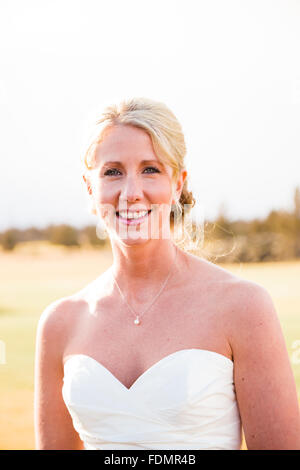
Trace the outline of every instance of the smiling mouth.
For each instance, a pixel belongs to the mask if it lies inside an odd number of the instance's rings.
[[[142,217],[138,217],[139,219],[143,219],[141,218],[146,217],[146,215],[150,214],[150,213],[152,209],[151,208],[148,212],[148,214],[146,214]],[[124,217],[121,217],[119,212],[117,210],[116,212],[116,216],[121,218],[124,219]],[[137,220],[132,217],[129,218],[127,219],[126,217],[126,220]]]
[[[116,211],[116,217],[122,221],[126,222],[128,224],[136,224],[143,220],[147,218],[151,211],[151,208],[145,215],[140,217],[134,218],[125,218],[121,216],[120,215],[118,211]]]

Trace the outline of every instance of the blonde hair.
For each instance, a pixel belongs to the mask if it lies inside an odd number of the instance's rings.
[[[173,113],[164,103],[141,97],[136,97],[131,99],[125,100],[118,104],[113,104],[105,108],[100,118],[96,121],[95,128],[83,157],[84,164],[87,170],[93,169],[95,153],[94,150],[96,145],[101,142],[103,135],[105,129],[115,125],[131,125],[144,130],[150,136],[154,151],[159,159],[173,169],[172,180],[176,181],[181,171],[185,168],[184,161],[186,153],[186,145],[181,125]],[[180,214],[181,219],[195,204],[195,200],[191,191],[188,190],[188,182],[186,177],[184,182],[179,201],[176,202],[176,209]],[[170,222],[173,227],[174,221],[174,211],[170,212]]]

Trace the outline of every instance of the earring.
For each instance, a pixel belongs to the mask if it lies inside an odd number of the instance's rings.
[[[96,232],[97,236],[99,239],[104,240],[107,238],[107,230],[105,226],[100,222],[99,221],[96,227]]]
[[[90,200],[88,204],[89,204],[89,212],[93,215],[97,215],[97,212],[95,207],[94,202],[93,200]]]

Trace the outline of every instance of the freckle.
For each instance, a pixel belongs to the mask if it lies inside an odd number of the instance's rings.
[[[243,376],[242,379],[243,382],[245,380]]]

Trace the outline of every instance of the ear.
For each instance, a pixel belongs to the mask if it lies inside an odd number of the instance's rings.
[[[175,188],[175,194],[172,200],[172,204],[175,204],[177,199],[179,201],[183,187],[185,181],[187,177],[187,172],[185,169],[181,170],[181,171],[176,183]]]
[[[92,192],[91,183],[89,178],[85,173],[83,176],[83,179],[87,186],[87,189],[90,195],[92,194]]]
[[[95,206],[94,199],[92,193],[92,189],[91,182],[89,178],[85,173],[83,176],[83,179],[87,186],[88,192],[90,196],[89,208],[89,212],[94,215],[97,215],[96,207]]]

